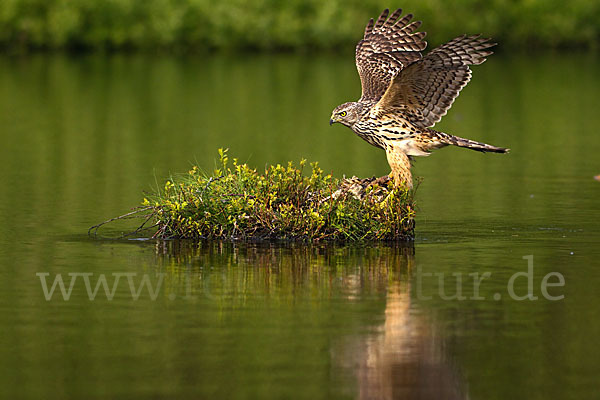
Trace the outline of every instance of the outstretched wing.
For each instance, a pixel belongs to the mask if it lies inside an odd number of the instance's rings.
[[[422,128],[432,126],[445,115],[462,88],[468,83],[471,77],[471,72],[468,66],[482,64],[492,52],[488,49],[495,45],[479,35],[469,36],[463,35],[433,50],[422,59],[412,64],[395,76],[386,92],[382,97],[377,106],[383,109],[390,107],[399,107],[403,109],[413,124]]]
[[[398,9],[391,14],[388,19],[389,10],[385,9],[375,22],[371,19],[366,27],[364,37],[356,46],[356,63],[362,86],[362,95],[360,101],[369,100],[378,101],[385,92],[394,76],[401,70],[410,64],[422,58],[420,51],[425,49],[427,42],[423,40],[426,34],[425,32],[415,32],[421,25],[420,21],[410,22],[413,16],[409,14],[401,17],[402,10]]]

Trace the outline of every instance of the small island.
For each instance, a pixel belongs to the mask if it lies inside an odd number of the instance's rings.
[[[412,192],[409,188],[394,185],[389,177],[361,179],[353,178],[336,179],[322,170],[317,163],[311,163],[311,174],[305,173],[306,161],[302,160],[297,167],[290,161],[287,166],[273,165],[260,172],[234,159],[230,164],[227,150],[220,149],[218,164],[212,174],[202,173],[198,167],[194,167],[186,174],[168,179],[163,187],[144,199],[142,205],[132,212],[92,227],[89,231],[95,233],[100,226],[117,219],[136,217],[143,218],[144,222],[134,231],[124,236],[150,231],[149,237],[161,239],[279,240],[334,241],[408,240],[414,239],[414,225],[415,209]]]

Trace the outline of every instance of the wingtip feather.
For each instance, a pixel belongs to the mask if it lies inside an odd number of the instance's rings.
[[[378,18],[375,24],[375,29],[378,29],[382,27],[389,14],[389,9],[387,8],[383,10],[383,11]]]
[[[365,29],[365,38],[370,32],[371,34],[374,24],[374,20],[375,19],[371,18],[368,23]]]

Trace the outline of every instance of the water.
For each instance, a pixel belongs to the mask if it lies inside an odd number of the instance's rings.
[[[598,295],[600,243],[600,183],[592,178],[600,173],[599,150],[600,59],[595,54],[558,54],[496,55],[474,70],[474,78],[437,129],[512,149],[507,157],[447,147],[416,163],[414,175],[425,177],[418,189],[417,239],[411,244],[328,245],[158,242],[94,240],[86,236],[87,227],[128,210],[172,173],[186,172],[194,161],[210,171],[219,147],[229,147],[232,155],[255,166],[301,159],[316,160],[335,175],[381,176],[389,171],[384,155],[341,126],[328,127],[329,112],[339,103],[359,97],[360,87],[350,55],[201,56],[182,58],[166,56],[37,56],[0,58],[0,157],[0,398],[290,398],[577,399],[598,397],[600,319]],[[527,271],[531,260],[532,301],[511,299],[509,283],[514,274]],[[75,276],[69,300],[63,300],[59,287],[47,301],[41,281],[50,287],[59,273],[67,287]],[[94,288],[101,275],[108,279],[109,297],[101,288],[90,301],[84,279]],[[514,297],[528,293],[528,277],[514,278]],[[565,285],[548,287],[546,295],[565,298],[546,300],[541,285],[546,282]],[[464,299],[450,299],[460,278]],[[137,292],[144,278],[156,291]],[[472,279],[482,279],[478,290]]]

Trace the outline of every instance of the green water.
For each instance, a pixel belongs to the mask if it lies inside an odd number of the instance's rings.
[[[586,53],[490,56],[437,129],[512,149],[510,155],[483,154],[449,147],[416,162],[415,175],[425,178],[417,190],[418,217],[414,244],[323,245],[112,241],[87,238],[87,227],[139,205],[144,193],[173,173],[186,172],[194,161],[210,171],[218,147],[230,147],[230,154],[255,166],[301,159],[316,160],[335,175],[381,176],[389,171],[384,154],[342,127],[328,125],[329,113],[338,103],[357,98],[361,88],[350,56],[199,56],[195,57],[109,56],[32,56],[0,59],[0,387],[0,398],[224,398],[581,399],[599,396],[600,304],[597,289],[600,278],[600,183],[592,178],[600,173],[600,113],[600,57]],[[50,287],[58,274],[74,288],[65,301],[58,287],[47,301],[42,282]],[[512,297],[508,285],[515,273],[528,271],[531,259],[532,300],[515,300],[529,291],[527,277],[515,277]],[[91,301],[84,282],[87,277],[92,290],[103,275],[114,292],[107,295],[101,287]],[[460,278],[464,299],[450,299]],[[145,278],[156,291],[136,292]],[[550,286],[545,298],[540,285],[547,275]],[[487,273],[477,289],[472,279]]]

